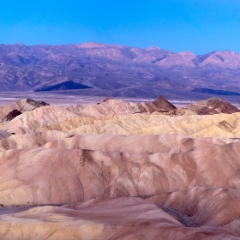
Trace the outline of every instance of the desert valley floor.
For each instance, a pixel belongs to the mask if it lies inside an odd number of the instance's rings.
[[[15,100],[10,95],[9,99],[1,98],[0,116],[0,239],[5,240],[91,240],[136,239],[140,240],[171,239],[240,239],[240,112],[238,108],[223,100],[216,98],[176,106],[162,97],[152,101],[145,100],[140,103],[129,100],[95,98],[84,102],[69,105],[67,101],[49,102],[29,99]]]

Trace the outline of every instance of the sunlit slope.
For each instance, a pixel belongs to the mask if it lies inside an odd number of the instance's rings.
[[[115,134],[138,135],[161,134],[175,134],[196,137],[205,136],[212,137],[235,138],[240,137],[240,113],[235,113],[233,114],[222,114],[203,116],[194,115],[173,117],[161,115],[155,115],[135,114],[118,116],[114,115],[105,116],[100,119],[95,119],[88,117],[75,117],[67,120],[59,124],[54,124],[46,126],[42,128],[35,129],[38,131],[55,130],[75,134],[90,134],[94,133],[99,134]]]
[[[192,104],[184,109],[177,109],[163,97],[159,97],[157,100],[147,103],[138,104],[136,103],[128,103],[118,100],[108,99],[99,104],[87,106],[81,105],[72,106],[65,108],[58,106],[42,106],[38,108],[29,109],[12,119],[1,122],[0,129],[5,130],[9,134],[28,134],[50,130],[54,130],[75,135],[84,134],[114,134],[137,135],[162,134],[175,134],[193,137],[206,136],[210,137],[237,138],[240,136],[239,131],[239,120],[240,114],[238,109],[234,106],[220,99],[210,99]],[[25,102],[22,100],[11,105],[16,106]],[[176,116],[179,112],[183,111],[181,116]],[[204,112],[208,115],[200,115]],[[1,135],[7,135],[2,131]]]

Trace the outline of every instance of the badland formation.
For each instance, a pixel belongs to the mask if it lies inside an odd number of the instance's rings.
[[[240,113],[238,108],[227,102],[218,98],[212,98],[196,102],[184,107],[177,107],[161,96],[155,100],[143,103],[129,102],[108,98],[102,102],[90,105],[76,104],[65,107],[50,105],[45,102],[25,99],[0,107],[0,239],[13,240],[17,239],[26,240],[56,240],[128,239],[240,239],[240,157]]]

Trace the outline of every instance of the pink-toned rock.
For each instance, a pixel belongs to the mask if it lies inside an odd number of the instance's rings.
[[[0,239],[12,240],[81,239],[145,239],[149,240],[160,239],[240,239],[239,227],[240,221],[240,179],[239,175],[240,163],[240,143],[238,137],[240,133],[239,112],[231,113],[232,107],[221,101],[209,100],[195,104],[191,115],[177,116],[169,116],[163,115],[171,109],[176,110],[168,101],[161,97],[149,103],[136,104],[108,99],[100,104],[88,107],[67,108],[52,106],[46,106],[26,111],[7,122],[1,122],[0,130]],[[196,115],[193,114],[203,107],[208,107],[211,111],[228,112],[228,114]]]

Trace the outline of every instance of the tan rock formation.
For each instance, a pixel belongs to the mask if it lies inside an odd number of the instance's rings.
[[[102,103],[94,105],[72,105],[66,108],[68,110],[81,115],[90,116],[96,118],[98,118],[102,116],[111,114],[118,115],[123,115],[137,113],[151,113],[156,111],[157,112],[163,113],[171,111],[177,108],[169,102],[163,97],[159,95],[159,98],[153,101],[146,103],[139,103],[125,102],[121,100],[117,100],[109,98],[105,99]]]
[[[2,127],[2,129],[8,130],[9,132],[16,133],[29,133],[34,132],[35,129],[38,128],[44,127],[50,124],[53,124],[60,123],[66,120],[74,117],[78,115],[63,108],[58,106],[45,106],[47,107],[38,108],[34,110],[30,111],[27,111],[13,119],[13,120],[9,122]]]
[[[43,128],[36,129],[36,128],[30,130],[40,132],[50,130],[55,130],[73,134],[114,134],[137,135],[164,134],[175,134],[194,137],[209,137],[232,138],[240,138],[240,121],[239,123],[240,113],[235,113],[233,114],[222,114],[203,116],[194,115],[173,117],[169,116],[159,115],[131,114],[131,115],[114,116],[110,115],[102,117],[101,119],[97,119],[86,117],[75,117],[67,120],[59,124],[55,124],[49,125]],[[13,125],[6,125],[6,128],[12,129]],[[20,124],[16,120],[16,125]]]
[[[205,100],[194,103],[186,107],[188,109],[194,112],[199,115],[209,115],[222,113],[231,114],[240,111],[238,108],[227,102],[221,99],[217,98],[211,98],[206,100]]]
[[[23,99],[18,101],[17,101],[9,105],[5,106],[1,106],[0,109],[0,120],[1,120],[5,117],[11,112],[14,110],[16,110],[22,113],[24,112],[33,110],[40,107],[50,105],[42,101],[36,101],[29,99]]]
[[[114,100],[108,100],[98,105],[86,107],[71,107],[67,109],[54,106],[46,106],[26,111],[8,122],[2,122],[0,128],[0,239],[10,240],[81,239],[85,240],[102,239],[240,239],[239,227],[240,223],[240,158],[240,112],[230,114],[168,116],[163,114],[166,108],[171,108],[170,103],[161,98],[157,100],[146,104],[126,103]],[[206,106],[212,111],[221,112],[232,111],[224,103],[216,107],[216,101],[208,101],[201,104],[195,104],[192,113]]]

